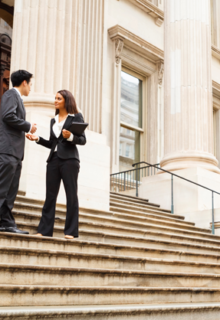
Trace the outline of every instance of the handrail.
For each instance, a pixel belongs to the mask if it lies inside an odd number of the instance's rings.
[[[220,193],[216,191],[206,187],[197,183],[193,181],[180,176],[173,173],[169,171],[163,169],[159,167],[155,167],[157,165],[153,165],[146,163],[148,162],[143,161],[138,163],[132,164],[132,166],[133,166],[143,163],[148,164],[146,165],[154,167],[156,168],[164,172],[168,173],[181,179],[194,184],[210,191],[220,195]],[[140,167],[139,169],[141,169]]]
[[[138,186],[140,185],[141,181],[141,174],[140,170],[142,170],[142,178],[145,170],[145,176],[148,171],[148,177],[149,175],[153,175],[156,173],[154,168],[154,172],[152,172],[152,167],[153,166],[149,165],[140,168],[136,168],[123,171],[111,174],[110,175],[110,188],[115,188],[119,189],[119,192],[134,189],[136,189],[136,197],[138,197]],[[151,168],[151,172],[149,172],[150,167]]]
[[[212,194],[212,234],[216,233],[215,232],[214,225],[214,193],[220,195],[220,193],[214,190],[197,183],[191,180],[190,180],[178,175],[166,170],[159,167],[157,167],[157,164],[155,165],[150,164],[144,161],[143,161],[136,163],[132,164],[133,167],[140,164],[146,164],[147,166],[156,168],[171,175],[171,213],[174,213],[173,194],[173,178],[174,176],[181,179],[186,181],[190,183],[203,188],[211,192]],[[143,169],[141,168],[143,167],[139,168],[137,169]]]
[[[128,170],[122,171],[115,173],[110,174],[110,176],[121,174],[126,173],[133,171],[136,171],[140,169],[144,169],[157,165],[158,165],[160,164],[157,164],[153,165],[149,165],[145,167],[137,168]],[[134,166],[133,164],[132,166]]]

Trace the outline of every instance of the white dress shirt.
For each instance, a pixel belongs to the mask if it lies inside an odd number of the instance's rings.
[[[19,95],[22,101],[23,101],[22,97],[20,92],[17,88],[13,87],[14,91],[15,89],[16,91]],[[28,133],[30,133],[30,132],[32,128],[32,124],[30,122],[30,129]]]
[[[63,121],[59,122],[59,115],[56,115],[54,119],[55,119],[55,122],[52,129],[54,133],[57,138],[59,137],[62,131],[63,127],[64,124],[67,118],[65,119]],[[73,141],[74,135],[71,133],[70,137],[66,140],[72,142]],[[73,114],[68,114],[68,116],[66,117],[70,116],[75,117],[75,115]],[[57,145],[54,151],[55,153],[57,150]],[[38,136],[38,140],[35,142],[39,142],[39,138],[40,139]]]
[[[56,115],[55,118],[55,122],[53,126],[53,128],[52,128],[54,133],[57,138],[59,137],[62,131],[63,127],[64,124],[67,118],[65,119],[63,121],[59,122],[59,115]],[[70,137],[66,140],[69,141],[73,141],[74,135],[71,133]],[[75,115],[73,114],[68,114],[68,116],[66,117],[70,116],[75,117]],[[57,145],[54,151],[55,153],[57,150]]]

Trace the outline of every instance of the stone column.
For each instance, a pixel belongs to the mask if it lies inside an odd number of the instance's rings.
[[[80,205],[85,207],[105,209],[109,208],[109,175],[110,163],[109,148],[106,143],[105,137],[101,135],[102,127],[101,117],[102,109],[102,93],[103,41],[103,23],[104,17],[103,12],[104,0],[15,0],[15,5],[12,52],[11,70],[26,69],[34,74],[33,87],[30,96],[23,100],[27,111],[27,120],[38,124],[38,134],[47,139],[49,135],[50,120],[54,115],[54,98],[57,91],[63,89],[70,90],[75,97],[76,101],[84,116],[85,121],[89,123],[89,129],[86,133],[87,137],[87,145],[79,148],[81,160],[81,166],[79,180]],[[45,199],[45,181],[46,161],[49,150],[28,141],[26,142],[25,157],[20,186],[21,190],[26,191],[28,196],[40,199]],[[64,193],[59,201],[66,202]]]
[[[212,95],[211,66],[211,42],[210,19],[210,0],[166,0],[165,3],[165,137],[164,156],[161,162],[161,166],[165,169],[170,170],[176,170],[194,167],[201,167],[216,172],[220,173],[217,161],[213,154],[213,118]]]
[[[53,105],[54,95],[59,89],[66,89],[71,91],[74,95],[77,101],[79,107],[83,112],[85,117],[89,123],[90,130],[101,133],[102,75],[103,21],[103,12],[104,0],[15,0],[15,6],[12,57],[11,70],[26,69],[34,74],[34,85],[30,97],[25,99],[26,105],[35,104],[36,106],[36,101]]]

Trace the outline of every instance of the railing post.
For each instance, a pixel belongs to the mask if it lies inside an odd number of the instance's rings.
[[[171,212],[173,215],[174,211],[173,196],[173,176],[171,173]]]
[[[212,190],[212,234],[215,234],[215,222],[214,219],[215,221],[214,216],[214,193]]]
[[[125,190],[125,181],[126,173],[124,171],[124,192]]]
[[[136,197],[138,197],[138,170],[136,170]]]

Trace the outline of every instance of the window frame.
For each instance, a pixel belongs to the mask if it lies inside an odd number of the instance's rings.
[[[123,66],[123,62],[122,61],[121,72],[125,72],[132,76],[137,78],[142,81],[142,104],[141,108],[142,108],[141,112],[142,122],[142,127],[137,127],[126,123],[120,120],[120,127],[126,128],[126,129],[138,131],[140,134],[140,161],[144,161],[146,159],[147,149],[146,151],[147,141],[147,118],[146,120],[147,114],[147,77],[145,77],[139,73],[132,70],[126,66]],[[119,163],[120,161],[120,154],[119,156]],[[120,109],[121,111],[121,107],[120,105]]]

